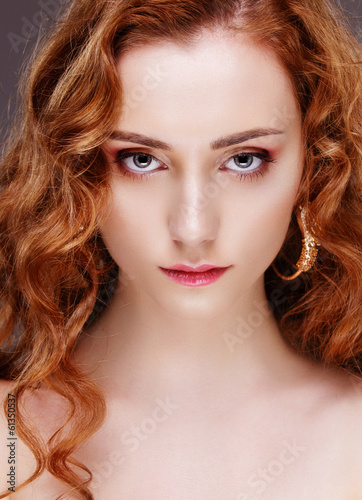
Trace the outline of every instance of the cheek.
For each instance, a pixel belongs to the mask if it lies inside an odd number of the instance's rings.
[[[157,240],[156,232],[159,225],[152,209],[150,211],[150,200],[141,189],[113,189],[113,203],[107,218],[102,227],[100,233],[109,252],[118,265],[122,268],[129,265],[133,262],[140,262],[140,257],[146,258],[148,252],[152,252],[153,245]]]
[[[228,221],[223,229],[224,239],[229,242],[229,247],[235,249],[233,256],[236,262],[242,263],[243,269],[263,273],[269,266],[279,251],[284,241],[291,218],[299,183],[299,174],[292,179],[289,178],[290,183],[283,184],[283,180],[272,175],[257,187],[250,185],[250,189],[243,189],[241,193],[235,193],[234,203],[229,204],[224,220]]]
[[[260,253],[260,257],[265,259],[265,268],[268,267],[279,251],[285,238],[290,221],[294,203],[294,195],[291,199],[286,198],[274,204],[269,202],[267,210],[260,210],[256,224],[258,224],[259,231],[256,239],[255,251]]]

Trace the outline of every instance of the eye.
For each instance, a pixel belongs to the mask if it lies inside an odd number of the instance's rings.
[[[116,159],[116,163],[122,163],[129,171],[137,173],[141,171],[143,172],[147,172],[155,170],[160,167],[162,163],[151,155],[143,152],[126,152],[122,150],[118,152]]]
[[[226,167],[230,169],[238,172],[242,172],[246,173],[255,171],[265,162],[271,161],[266,155],[259,153],[240,153],[235,155],[229,160],[225,164]]]

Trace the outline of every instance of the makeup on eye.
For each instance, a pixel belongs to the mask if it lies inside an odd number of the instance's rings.
[[[241,151],[226,158],[220,165],[223,171],[227,170],[234,173],[242,180],[247,177],[250,180],[256,177],[264,175],[267,169],[267,164],[277,161],[271,158],[268,151],[264,150],[259,152],[251,151]],[[121,149],[116,154],[114,163],[119,165],[123,173],[123,176],[127,176],[137,180],[143,180],[151,176],[161,167],[167,168],[163,163],[148,152],[131,150],[127,149]],[[151,169],[153,160],[158,164]],[[141,170],[134,170],[135,167]]]

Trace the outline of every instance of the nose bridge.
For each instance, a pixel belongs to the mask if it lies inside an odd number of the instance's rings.
[[[218,202],[219,187],[217,183],[211,179],[209,175],[201,172],[195,168],[190,170],[183,175],[182,179],[178,179],[175,196],[173,201],[169,227],[172,238],[189,246],[196,246],[204,242],[210,241],[216,238],[219,225]]]

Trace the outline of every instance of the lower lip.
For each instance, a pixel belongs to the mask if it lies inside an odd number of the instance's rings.
[[[161,268],[162,271],[170,278],[180,284],[187,286],[202,286],[210,284],[214,282],[222,276],[228,268],[215,268],[205,272],[188,272],[172,270]]]

